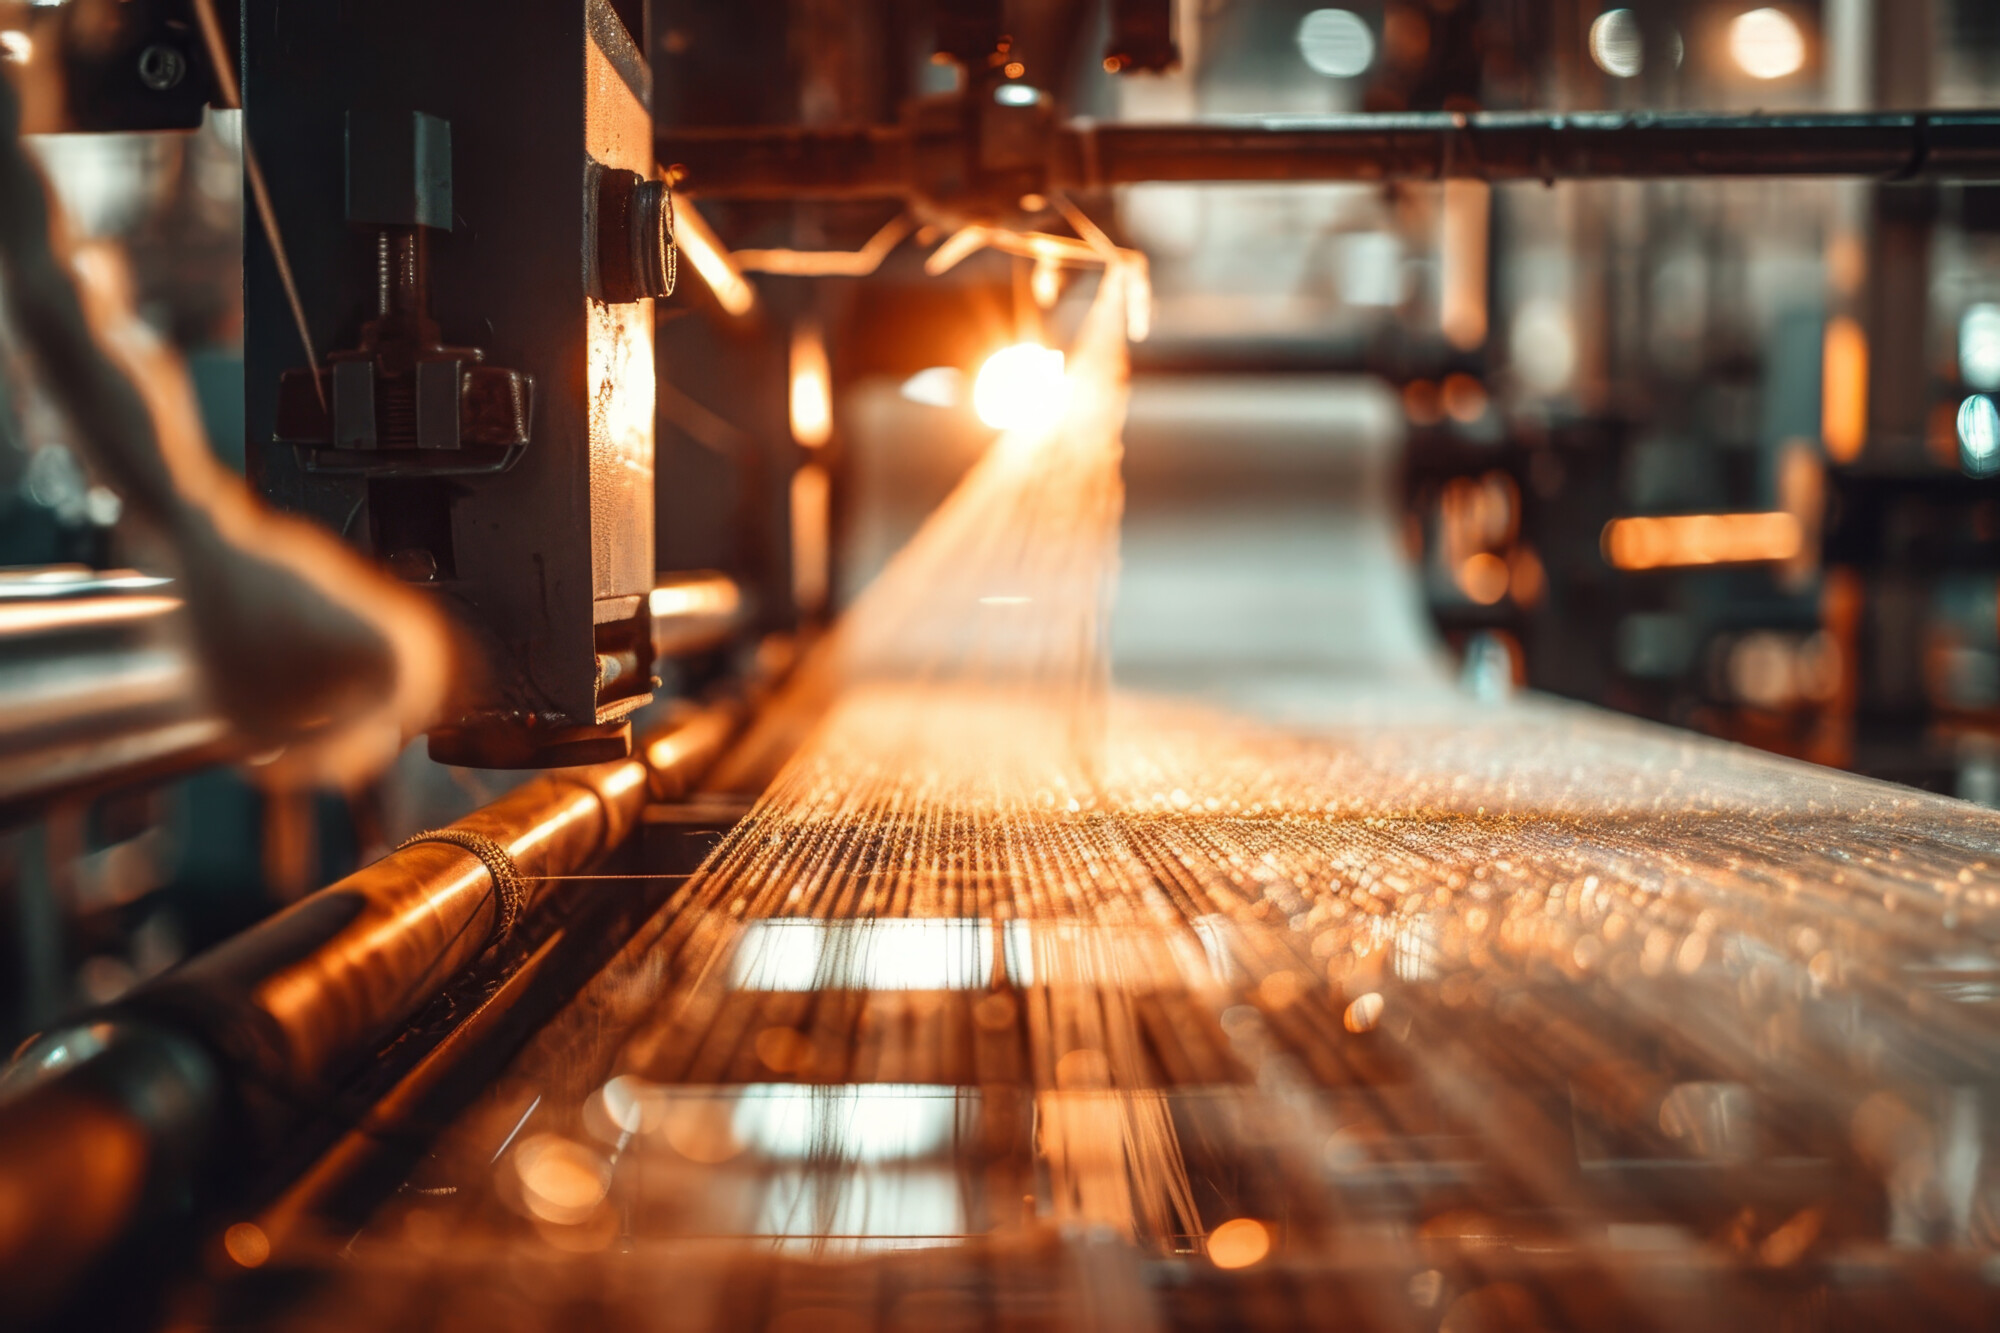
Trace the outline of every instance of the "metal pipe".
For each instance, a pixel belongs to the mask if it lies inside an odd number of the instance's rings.
[[[185,623],[185,610],[166,580],[123,571],[101,573],[60,566],[0,575],[0,823],[18,820],[51,800],[123,783],[147,780],[237,755],[242,748],[225,719],[207,703]]]
[[[660,659],[688,655],[722,646],[738,633],[746,621],[749,608],[737,582],[725,575],[706,571],[660,575],[649,600],[654,657]]]
[[[1885,180],[2000,180],[2000,112],[1928,112],[1753,114],[1583,112],[1410,113],[1315,117],[1256,117],[1164,124],[1072,124],[1043,127],[1042,187],[1080,191],[1141,182],[1481,180],[1491,182],[1756,176],[1859,177]],[[677,129],[661,136],[660,159],[678,164],[686,191],[702,197],[793,199],[912,197],[926,193],[920,171],[925,162],[964,163],[966,154],[952,151],[957,122],[936,133],[906,125],[837,128]],[[1019,173],[1007,174],[1008,200],[1024,188]]]
[[[0,573],[0,824],[15,822],[58,799],[154,780],[244,756],[249,746],[206,700],[200,664],[193,651],[184,605],[168,580],[129,571],[92,571],[79,567],[51,567]],[[650,598],[653,660],[713,650],[729,642],[747,622],[748,602],[734,581],[719,573],[664,574]],[[626,659],[615,666],[636,673],[652,664]]]
[[[1769,115],[1609,112],[1562,114],[1504,113],[1427,113],[1299,118],[1276,117],[1175,124],[1072,126],[1058,183],[1072,189],[1148,181],[1417,180],[1537,181],[1742,176],[1854,176],[1884,180],[2000,178],[2000,113],[1824,113]]]
[[[578,873],[624,840],[645,802],[648,772],[637,758],[594,766],[551,771],[449,827],[464,843],[415,841],[226,941],[134,995],[129,1004],[169,1022],[227,1013],[227,1026],[210,1034],[259,1084],[308,1101],[321,1097],[504,935],[503,923],[534,910],[557,878]],[[495,848],[519,877],[518,891],[496,879]]]
[[[7,1179],[28,1194],[13,1200],[14,1216],[35,1219],[35,1226],[0,1227],[0,1290],[60,1294],[48,1273],[78,1273],[133,1221],[179,1207],[209,1167],[242,1171],[267,1161],[334,1092],[564,879],[584,872],[630,833],[653,787],[686,789],[726,744],[743,707],[735,702],[688,711],[645,740],[632,759],[545,774],[443,830],[411,843],[144,986],[92,1021],[51,1034],[27,1047],[0,1085],[0,1161],[89,1160],[89,1173],[25,1172]],[[106,1075],[110,1054],[138,1074]],[[215,1158],[227,1137],[231,1158]]]

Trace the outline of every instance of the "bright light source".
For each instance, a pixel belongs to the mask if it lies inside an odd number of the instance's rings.
[[[816,326],[803,322],[794,329],[791,352],[790,414],[793,437],[804,448],[818,448],[826,444],[832,435],[832,408],[829,364],[823,341]]]
[[[1067,405],[1070,386],[1064,371],[1063,352],[1024,342],[995,352],[982,367],[973,386],[973,405],[982,422],[993,429],[1043,431],[1053,427]]]
[[[1590,54],[1597,65],[1608,74],[1618,78],[1630,78],[1639,74],[1643,67],[1643,39],[1637,19],[1632,10],[1620,8],[1607,11],[1599,15],[1591,25],[1588,42]]]
[[[1961,377],[1969,387],[1985,393],[2000,389],[2000,304],[1980,303],[1970,307],[1961,319],[1958,354]]]
[[[963,401],[964,374],[955,367],[935,366],[918,372],[907,379],[900,387],[900,396],[909,401],[938,408],[955,408]]]
[[[1041,95],[1039,90],[1029,85],[1017,83],[1002,83],[995,88],[994,96],[997,104],[1014,107],[1028,107],[1037,104]]]
[[[1970,396],[1963,401],[1956,416],[1962,469],[1970,476],[1985,477],[2000,473],[2000,410],[1989,396],[1981,394]]]
[[[1297,44],[1307,64],[1316,72],[1332,78],[1352,78],[1365,72],[1374,60],[1375,38],[1367,23],[1353,12],[1341,9],[1320,9],[1311,12],[1301,22],[1297,35]]]
[[[1729,46],[1732,57],[1747,74],[1761,80],[1774,80],[1794,74],[1803,67],[1806,54],[1805,39],[1796,21],[1780,10],[1766,7],[1748,11],[1732,21],[1729,33]]]
[[[17,30],[0,31],[0,59],[17,64],[27,64],[33,53],[33,42],[27,33]]]

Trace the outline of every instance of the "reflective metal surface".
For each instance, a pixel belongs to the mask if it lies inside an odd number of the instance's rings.
[[[0,579],[0,764],[0,819],[17,816],[51,799],[118,781],[134,781],[196,766],[232,754],[229,724],[207,703],[179,598],[166,580],[125,571],[97,572],[72,566],[10,572]]]

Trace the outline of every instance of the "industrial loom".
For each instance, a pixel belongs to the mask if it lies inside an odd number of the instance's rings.
[[[16,823],[212,765],[352,764],[419,731],[434,766],[523,776],[469,813],[378,842],[379,857],[113,996],[38,1026],[0,1079],[0,1323],[91,1328],[471,1330],[1987,1328],[2000,1318],[2000,814],[1967,802],[1514,687],[1540,669],[1474,607],[1462,681],[1437,668],[1405,562],[1437,554],[1388,515],[1410,494],[1462,509],[1545,472],[1513,442],[1424,455],[1397,480],[1392,425],[1300,384],[1186,382],[1146,352],[1155,274],[1111,203],[1123,187],[1209,183],[1541,190],[1556,183],[1834,177],[1884,192],[1975,188],[2000,179],[2000,112],[1965,110],[1588,111],[1417,109],[1156,120],[1075,112],[1065,78],[1155,79],[1181,59],[1171,3],[870,5],[881,49],[931,73],[890,118],[847,120],[830,92],[793,118],[668,114],[676,58],[731,16],[611,0],[71,4],[33,7],[22,31],[68,64],[10,69],[0,280],[19,357],[151,534],[144,571],[61,567],[0,575],[0,808]],[[80,251],[69,263],[20,131],[190,128],[215,109],[241,108],[244,485],[187,460],[193,409]],[[868,283],[898,255],[936,292],[989,258],[1045,333],[980,405],[998,420],[843,600],[834,547],[869,476],[841,462],[832,391],[865,356],[827,285]],[[1241,519],[1216,546],[1341,524],[1339,635],[1362,645],[1339,671],[1223,650],[1249,615],[1201,580],[1226,566],[1158,516],[1193,496]],[[1859,540],[1853,489],[1844,509],[1792,505],[1585,537],[1599,565],[1771,564]],[[1518,556],[1454,554],[1459,606],[1539,605]],[[777,414],[802,460],[751,459],[740,429],[696,399],[706,379]],[[859,60],[836,6],[799,4],[763,46]],[[1158,642],[1110,626],[1151,606]],[[105,92],[113,64],[158,96]],[[1263,468],[1289,497],[1239,492]],[[1533,576],[1563,584],[1551,538]]]

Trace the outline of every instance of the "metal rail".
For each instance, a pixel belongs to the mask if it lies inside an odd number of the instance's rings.
[[[1477,180],[1490,182],[1779,176],[1868,178],[1879,180],[2000,180],[2000,111],[1757,114],[1582,112],[1412,113],[1314,117],[1273,116],[1146,124],[1049,123],[1030,108],[1011,128],[1009,184],[1084,191],[1140,182],[1397,181]],[[923,116],[899,125],[824,129],[676,129],[659,137],[659,156],[682,167],[685,189],[702,197],[797,199],[944,196],[973,186],[979,155],[970,136]]]

